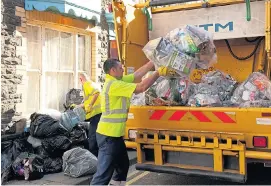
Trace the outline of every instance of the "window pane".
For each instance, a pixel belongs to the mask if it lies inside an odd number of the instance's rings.
[[[59,63],[58,65],[59,57],[59,33],[60,32],[49,29],[45,29],[45,40],[46,54],[46,58],[47,70],[55,70],[59,69]]]
[[[54,109],[58,110],[58,104],[57,87],[58,83],[57,82],[58,78],[57,77],[57,73],[47,73],[46,76],[46,83],[45,96],[46,108]]]
[[[39,73],[35,72],[28,72],[27,75],[28,80],[27,97],[27,103],[26,110],[27,114],[31,114],[38,111],[39,110],[40,92],[40,77]]]
[[[86,52],[85,43],[85,36],[79,35],[78,36],[78,51],[79,49],[78,53],[79,69],[79,70],[84,71],[85,69],[85,50]]]
[[[46,78],[46,108],[55,109],[60,111],[64,111],[64,107],[63,104],[65,103],[66,97],[67,92],[72,88],[73,88],[73,74],[69,73],[47,73]]]
[[[35,26],[27,25],[27,50],[28,60],[27,69],[40,69],[41,63],[41,40],[40,42],[41,35],[41,31],[40,27]]]
[[[92,37],[79,35],[78,38],[78,55],[79,67],[79,71],[84,71],[88,73],[89,74],[91,66],[91,38]]]
[[[63,33],[62,31],[60,39],[60,69],[63,70],[72,70],[73,68],[73,44],[72,35],[68,33]]]
[[[60,111],[64,111],[65,110],[63,104],[65,104],[66,100],[66,95],[71,88],[73,88],[73,75],[69,73],[59,73],[58,78],[58,95],[57,93],[59,100],[59,109]]]
[[[85,71],[89,74],[91,70],[91,38],[90,36],[86,36],[86,44],[85,42],[86,46],[85,57],[85,62],[84,71]]]

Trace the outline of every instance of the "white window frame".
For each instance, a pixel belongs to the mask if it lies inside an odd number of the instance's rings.
[[[47,23],[39,21],[29,21],[26,25],[38,27],[41,29],[40,37],[41,58],[40,70],[30,69],[27,66],[26,72],[39,72],[40,76],[40,85],[39,92],[40,90],[39,99],[39,109],[41,110],[46,109],[46,73],[54,72],[59,73],[72,73],[73,75],[73,88],[80,88],[82,87],[78,87],[79,79],[79,74],[82,73],[87,73],[91,78],[92,58],[92,45],[93,33],[82,30],[75,28],[65,26],[61,26],[53,23]],[[47,60],[46,58],[45,35],[45,29],[49,29],[58,31],[59,33],[63,32],[72,34],[73,46],[73,70],[55,70],[46,69],[46,64]],[[87,38],[86,43],[88,42],[86,49],[89,53],[88,57],[85,58],[85,63],[88,63],[88,71],[83,71],[79,70],[79,62],[78,58],[79,52],[78,41],[78,37],[79,35],[83,35]],[[87,52],[85,52],[86,57],[87,56]],[[29,101],[28,97],[26,101]],[[32,113],[28,113],[26,114],[30,114]]]

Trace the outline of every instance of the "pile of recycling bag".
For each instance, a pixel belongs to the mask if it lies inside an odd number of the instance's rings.
[[[206,69],[214,65],[217,61],[216,49],[214,44],[212,35],[203,29],[193,26],[188,25],[183,29],[174,29],[165,36],[149,41],[143,49],[143,51],[148,59],[154,63],[156,69],[162,66],[175,70],[178,74],[174,77],[159,77],[157,81],[145,92],[141,94],[132,96],[132,105],[175,106],[214,107],[271,107],[271,82],[265,75],[259,72],[252,73],[244,82],[240,84],[229,75],[218,70],[213,70],[208,73],[203,75],[200,82],[195,83],[190,80],[191,75],[194,70]],[[148,77],[153,72],[149,72],[144,78]]]
[[[89,174],[94,174],[96,171],[97,159],[93,154],[88,151],[87,126],[85,122],[85,115],[83,109],[79,108],[75,108],[74,110],[69,110],[63,113],[61,113],[55,110],[48,110],[44,112],[34,113],[30,116],[30,124],[29,131],[25,133],[22,138],[2,141],[1,154],[1,173],[2,177],[1,184],[13,178],[18,179],[30,180],[43,178],[42,177],[46,174],[62,172],[66,175],[73,177],[77,177]]]

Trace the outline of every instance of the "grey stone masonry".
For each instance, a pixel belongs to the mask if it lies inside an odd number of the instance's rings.
[[[18,36],[15,31],[21,28],[22,22],[22,16],[23,18],[25,13],[24,8],[24,0],[1,0],[1,14],[2,18],[1,27],[2,25],[1,32],[1,79],[1,124],[1,128],[5,127],[11,121],[14,116],[18,116],[22,114],[16,111],[16,105],[22,102],[22,95],[19,93],[17,93],[17,86],[22,83],[22,75],[16,73],[16,68],[18,65],[22,65],[22,56],[17,54],[17,47],[22,47],[22,36]]]
[[[109,50],[109,37],[108,32],[109,32],[108,28],[108,24],[107,24],[105,15],[105,11],[108,7],[109,3],[111,3],[111,0],[101,0],[101,9],[102,7],[101,14],[101,23],[100,21],[101,32],[98,37],[99,41],[101,41],[101,46],[98,50],[98,52],[101,56],[101,60],[98,64],[98,68],[101,68],[102,70],[103,64],[103,62],[108,58]],[[98,77],[98,82],[103,84],[104,80],[104,73],[101,69],[101,73],[102,72]]]

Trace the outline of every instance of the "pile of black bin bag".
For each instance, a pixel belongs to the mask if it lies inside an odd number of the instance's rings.
[[[44,174],[61,172],[63,162],[62,157],[65,152],[75,147],[79,147],[88,148],[87,135],[87,131],[86,126],[78,124],[71,129],[68,129],[62,122],[62,120],[55,119],[48,115],[43,114],[33,113],[30,118],[31,120],[30,129],[29,133],[25,133],[16,139],[12,139],[2,140],[1,153],[1,182],[2,184],[11,179],[19,179],[30,180],[43,178]]]

